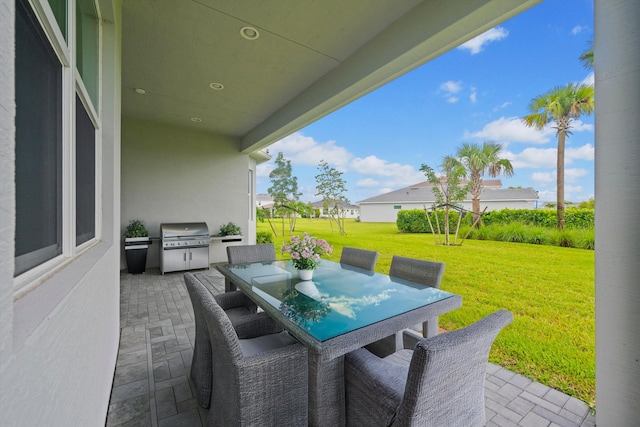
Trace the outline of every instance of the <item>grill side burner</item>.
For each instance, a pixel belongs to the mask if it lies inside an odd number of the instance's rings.
[[[195,223],[163,223],[160,227],[161,242],[160,259],[160,265],[161,273],[205,268],[209,268],[209,254],[210,234],[206,223],[202,222]]]

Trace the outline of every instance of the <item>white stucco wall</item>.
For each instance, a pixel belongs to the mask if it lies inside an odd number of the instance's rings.
[[[103,104],[102,151],[99,155],[101,172],[101,224],[98,233],[103,238],[87,251],[67,259],[65,263],[30,283],[31,291],[21,294],[15,293],[13,274],[15,213],[14,162],[13,155],[15,144],[14,129],[14,1],[2,3],[0,11],[0,172],[0,322],[0,424],[4,426],[99,426],[105,423],[119,340],[119,289],[117,227],[119,220],[120,198],[119,189],[120,45],[119,41],[120,1],[102,2],[111,8],[104,23],[105,39],[103,65],[103,83],[106,89]]]
[[[160,237],[160,224],[164,222],[206,222],[211,234],[217,234],[221,226],[231,221],[240,226],[243,232],[243,244],[255,243],[255,229],[250,233],[250,208],[255,210],[255,201],[249,198],[249,168],[255,168],[255,162],[249,156],[238,151],[238,141],[189,130],[136,119],[123,119],[122,142],[122,190],[121,237],[130,219],[143,219],[152,237]],[[223,243],[214,240],[210,248],[210,262],[226,261],[226,249]],[[147,267],[159,267],[160,241],[156,240],[150,247],[147,260]],[[125,258],[121,254],[121,269],[126,268]]]
[[[596,246],[595,250],[596,354],[596,421],[598,426],[638,426],[640,418],[640,335],[637,330],[640,323],[640,264],[638,260],[640,245],[640,230],[637,225],[637,214],[640,209],[637,166],[640,161],[640,126],[637,103],[640,96],[640,45],[638,39],[640,16],[640,3],[636,0],[595,0],[595,94],[597,113],[595,117],[595,182],[597,206],[595,213]]]

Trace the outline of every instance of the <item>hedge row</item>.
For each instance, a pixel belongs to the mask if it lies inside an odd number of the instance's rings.
[[[412,233],[431,233],[431,228],[427,219],[425,211],[420,209],[415,209],[411,210],[399,210],[396,222],[399,232]],[[444,210],[429,213],[429,218],[434,231],[437,233],[439,226],[440,233],[444,232]],[[459,213],[453,209],[449,214],[450,228],[450,232],[454,232],[459,219]],[[472,213],[467,213],[462,219],[461,225],[472,225]]]
[[[557,214],[556,210],[539,209],[503,209],[501,210],[488,212],[483,215],[482,219],[483,225],[502,224],[507,224],[517,222],[530,225],[554,228],[557,224]],[[594,210],[590,209],[569,208],[565,210],[565,228],[594,228]]]
[[[503,209],[485,213],[482,217],[482,224],[486,226],[491,225],[504,225],[516,223],[549,228],[555,228],[557,224],[557,214],[555,210],[530,209]],[[432,233],[424,210],[418,209],[411,210],[399,210],[396,223],[399,231],[407,233]],[[565,228],[592,229],[594,225],[594,210],[589,209],[567,208],[565,212]],[[433,212],[429,213],[433,229],[437,232],[439,224],[440,232],[443,232],[444,220],[444,211],[440,209],[437,213]],[[460,214],[453,209],[450,213],[450,231],[454,231]],[[472,214],[468,213],[461,219],[461,226],[470,226],[472,222]]]

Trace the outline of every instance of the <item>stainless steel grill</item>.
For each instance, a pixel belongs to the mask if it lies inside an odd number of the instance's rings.
[[[162,274],[173,271],[179,271],[205,268],[209,268],[209,256],[210,234],[206,223],[202,222],[195,222],[193,223],[163,223],[160,227],[161,242],[160,259],[160,268]]]

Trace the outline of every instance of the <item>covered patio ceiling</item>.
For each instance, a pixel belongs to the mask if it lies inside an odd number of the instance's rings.
[[[239,150],[248,153],[263,148],[538,3],[541,0],[480,0],[457,2],[442,0],[272,0],[137,0],[124,2],[122,38],[122,116],[169,124],[238,139]],[[251,27],[246,35],[241,34],[243,27]]]

